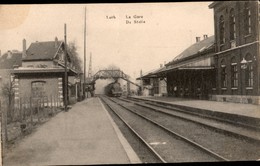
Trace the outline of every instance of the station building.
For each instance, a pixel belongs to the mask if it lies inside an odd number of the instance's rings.
[[[194,98],[230,102],[260,104],[260,54],[259,39],[260,31],[259,27],[260,15],[260,5],[258,1],[216,1],[209,5],[209,8],[214,10],[214,36],[207,37],[205,34],[201,42],[199,37],[196,38],[196,43],[187,48],[180,54],[175,57],[172,61],[165,65],[164,69],[141,77],[140,79],[149,80],[147,83],[152,84],[152,79],[164,78],[167,83],[167,95],[170,96]]]
[[[64,62],[65,56],[64,49],[65,43],[56,38],[52,41],[36,42],[32,43],[27,50],[26,47],[26,39],[23,40],[22,62],[20,67],[17,67],[12,70],[13,80],[14,84],[15,100],[23,99],[31,97],[35,100],[41,99],[48,103],[53,98],[63,106],[65,93],[64,87],[65,89],[65,67]],[[68,63],[67,71],[68,73],[68,101],[71,103],[75,103],[77,100],[77,93],[79,88],[76,80],[79,73],[76,71],[71,62],[70,54],[69,51],[67,55]]]
[[[202,41],[198,36],[195,43],[186,49],[181,53],[177,56],[170,62],[165,65],[166,69],[158,73],[159,74],[165,73],[167,80],[167,88],[168,96],[205,99],[209,99],[213,93],[212,90],[212,86],[216,80],[214,75],[215,71],[214,64],[215,66],[214,57],[215,54],[214,49],[214,36],[209,36],[205,35]]]
[[[214,55],[216,72],[216,84],[213,84],[215,91],[213,97],[214,100],[220,101],[224,101],[259,104],[260,100],[260,83],[259,79],[260,73],[260,62],[259,35],[260,29],[259,25],[260,17],[259,8],[260,6],[258,1],[216,1],[209,5],[209,8],[214,10],[215,48],[216,55]]]

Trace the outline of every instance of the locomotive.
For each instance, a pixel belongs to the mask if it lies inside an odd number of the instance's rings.
[[[123,91],[122,90],[120,83],[116,82],[114,82],[109,84],[105,87],[105,91],[106,95],[113,97],[119,97],[121,96]]]

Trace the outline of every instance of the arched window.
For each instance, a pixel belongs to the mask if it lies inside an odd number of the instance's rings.
[[[236,59],[235,57],[232,57],[231,62],[231,79],[232,87],[238,87],[238,71]]]
[[[252,25],[251,20],[251,11],[249,6],[249,2],[245,2],[244,17],[245,34],[247,35],[251,34],[251,23]]]
[[[221,62],[221,86],[222,88],[226,88],[227,86],[227,77],[226,66],[224,58]]]
[[[235,21],[235,15],[233,7],[230,11],[230,20],[229,18],[230,26],[230,40],[234,40],[236,37],[236,28],[235,23],[236,19]]]
[[[46,82],[44,81],[34,81],[31,83],[31,87],[32,97],[35,98],[41,98],[45,96],[45,86]]]
[[[245,71],[246,86],[248,87],[252,87],[253,85],[253,79],[254,75],[253,68],[253,63],[252,59],[253,59],[251,54],[247,53],[249,54],[246,54],[245,59],[247,62],[247,67]]]
[[[224,19],[223,15],[220,16],[219,25],[220,39],[220,44],[226,43],[225,42],[225,28]]]

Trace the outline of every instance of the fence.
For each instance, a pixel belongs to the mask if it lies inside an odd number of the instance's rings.
[[[39,98],[26,97],[13,99],[15,98],[0,100],[0,105],[2,128],[2,137],[4,142],[12,141],[21,135],[30,131],[35,126],[46,121],[59,112],[60,112],[62,107],[63,107],[63,103],[62,99],[57,96],[47,96]]]

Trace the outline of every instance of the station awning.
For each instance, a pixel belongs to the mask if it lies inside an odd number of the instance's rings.
[[[65,71],[65,69],[63,68],[20,68],[12,70],[12,72],[10,73],[17,74],[37,74],[46,73],[44,74],[50,73],[48,74],[55,73],[64,73]],[[68,72],[68,76],[72,76],[76,75],[76,73],[70,69],[68,69],[67,72]]]
[[[159,73],[156,74],[164,73],[172,71],[181,70],[210,70],[215,68],[211,66],[182,66],[184,67],[169,68],[159,72]]]
[[[214,67],[210,66],[196,66],[198,67],[193,66],[191,67],[180,67],[176,69],[181,70],[207,70],[214,69]]]
[[[152,74],[153,75],[146,75],[142,77],[137,78],[137,80],[140,80],[141,78],[144,79],[153,78],[157,78],[166,77],[166,73],[169,72],[181,70],[211,70],[215,68],[211,66],[182,66],[184,67],[180,67],[168,68],[168,69],[166,68],[157,72]]]

